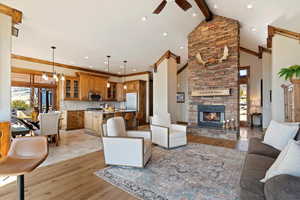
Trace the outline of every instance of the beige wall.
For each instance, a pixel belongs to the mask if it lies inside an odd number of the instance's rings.
[[[272,119],[279,121],[284,121],[284,97],[283,90],[281,87],[282,84],[288,84],[289,82],[281,78],[279,78],[278,73],[280,70],[282,68],[297,64],[300,64],[300,45],[298,40],[292,39],[279,35],[274,35],[272,42],[272,98]]]
[[[0,122],[5,121],[10,121],[10,117],[11,113],[10,108],[10,102],[11,94],[10,89],[11,83],[10,79],[11,75],[11,58],[10,53],[11,55],[11,31],[12,21],[11,17],[8,16],[1,13],[0,14],[0,83]]]

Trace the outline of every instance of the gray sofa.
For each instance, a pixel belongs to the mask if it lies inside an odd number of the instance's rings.
[[[266,172],[274,162],[278,156],[280,152],[274,148],[265,144],[263,144],[261,139],[257,138],[252,138],[249,142],[249,149],[245,161],[244,166],[241,177],[240,184],[241,189],[240,200],[300,200],[300,177],[296,177],[288,175],[282,175],[276,176],[268,180],[265,184],[259,181],[264,178]],[[300,140],[300,134],[299,130],[295,140]]]

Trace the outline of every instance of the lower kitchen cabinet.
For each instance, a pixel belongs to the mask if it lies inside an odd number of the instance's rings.
[[[100,136],[102,135],[102,130],[103,116],[102,112],[92,111],[85,111],[84,124],[84,128],[95,133]]]
[[[63,129],[68,130],[83,129],[84,127],[84,111],[64,111],[63,115],[62,128]]]

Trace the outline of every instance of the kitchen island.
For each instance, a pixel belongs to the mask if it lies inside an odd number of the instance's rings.
[[[132,120],[127,122],[127,125],[132,127],[133,126],[135,125],[135,115],[136,111],[132,110],[116,110],[111,112],[100,110],[86,110],[84,113],[84,127],[85,129],[94,133],[99,136],[102,136],[102,125],[105,124],[108,119],[112,117],[122,116],[124,117],[126,113],[132,113],[133,117]]]

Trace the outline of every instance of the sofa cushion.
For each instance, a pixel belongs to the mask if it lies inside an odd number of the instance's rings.
[[[248,154],[246,157],[243,170],[241,176],[240,185],[242,189],[255,194],[259,196],[264,196],[264,183],[259,182],[265,175],[267,170],[268,170],[275,160],[276,159],[265,156],[252,154]]]
[[[265,183],[264,191],[267,200],[300,200],[300,178],[298,177],[287,175],[280,175],[272,178]]]
[[[256,154],[270,157],[276,159],[280,153],[280,151],[271,146],[270,146],[266,144],[262,143],[262,140],[258,138],[251,138],[249,142],[249,145],[248,154]]]

